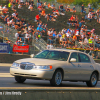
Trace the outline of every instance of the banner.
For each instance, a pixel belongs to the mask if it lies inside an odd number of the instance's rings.
[[[9,53],[10,45],[6,43],[0,43],[0,53]]]
[[[29,51],[29,45],[23,46],[19,46],[14,44],[13,47],[13,52],[17,52],[28,53]]]

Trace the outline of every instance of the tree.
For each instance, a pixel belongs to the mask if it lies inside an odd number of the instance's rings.
[[[77,5],[77,4],[80,5],[84,4],[86,7],[88,4],[89,3],[94,7],[96,8],[97,7],[99,2],[100,2],[99,0],[74,0],[74,4]]]
[[[57,0],[57,2],[70,4],[74,2],[74,0]]]

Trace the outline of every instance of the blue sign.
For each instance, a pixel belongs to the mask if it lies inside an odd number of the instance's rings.
[[[9,53],[10,45],[6,43],[0,43],[0,53]]]

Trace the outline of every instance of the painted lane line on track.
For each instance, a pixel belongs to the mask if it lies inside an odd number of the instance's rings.
[[[3,67],[11,67],[12,64],[10,63],[0,63],[0,66]]]
[[[0,77],[15,77],[13,76],[9,73],[0,73]]]
[[[86,91],[86,90],[91,92],[92,89],[92,91],[96,91],[100,90],[100,88],[96,87],[98,88],[94,87],[90,88],[91,87],[0,87],[0,90],[44,90],[42,91],[49,90],[69,90],[67,91],[71,90],[76,91],[77,90],[78,91],[82,90],[80,91]]]

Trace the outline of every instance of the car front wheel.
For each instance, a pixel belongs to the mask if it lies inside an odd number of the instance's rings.
[[[27,79],[21,76],[15,76],[15,80],[19,83],[22,83]]]
[[[62,72],[59,70],[55,71],[55,72],[51,80],[50,79],[50,84],[54,86],[60,86],[62,82]]]
[[[91,76],[89,81],[86,82],[87,86],[90,87],[95,87],[97,83],[98,79],[97,74],[95,71]]]

